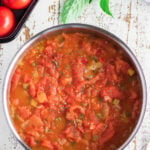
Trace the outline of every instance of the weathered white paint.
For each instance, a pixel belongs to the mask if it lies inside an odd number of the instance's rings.
[[[146,0],[144,1],[150,3],[150,0]]]
[[[148,101],[146,113],[144,120],[141,127],[133,141],[129,144],[126,150],[145,150],[147,145],[150,140],[150,62],[150,15],[149,17],[150,11],[150,5],[142,0],[111,0],[111,9],[114,15],[114,19],[104,14],[99,8],[98,1],[96,0],[92,2],[92,3],[75,22],[91,24],[105,29],[113,33],[119,37],[128,44],[134,53],[137,57],[143,69],[146,78],[148,94]],[[25,25],[18,37],[13,41],[9,43],[0,45],[0,95],[1,97],[2,84],[5,73],[8,65],[19,48],[22,45],[31,37],[42,30],[55,25],[60,24],[59,16],[64,0],[44,0],[44,2],[40,0],[36,7],[33,11]],[[2,104],[2,97],[0,103],[0,150],[23,150],[23,149],[13,136],[6,122],[3,111]]]

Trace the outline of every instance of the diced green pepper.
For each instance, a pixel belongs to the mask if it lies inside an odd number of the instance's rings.
[[[38,64],[38,62],[33,62],[32,65],[34,67],[36,67]]]
[[[38,103],[37,104],[37,100],[36,102],[33,98],[30,103],[32,105],[30,106],[36,107]]]
[[[27,83],[23,83],[23,87],[26,91],[29,87],[29,84]]]
[[[47,126],[45,129],[45,133],[49,133],[51,131]]]
[[[83,107],[87,107],[89,105],[87,103],[83,103],[81,104]]]
[[[56,67],[57,69],[59,66],[59,65],[57,61],[52,61],[52,62]]]
[[[102,119],[102,114],[101,113],[97,113],[97,117],[98,119]]]
[[[63,118],[59,117],[54,120],[58,121],[61,121],[62,119]]]
[[[119,99],[115,99],[114,98],[113,103],[115,106],[119,105],[120,101]]]
[[[71,145],[74,146],[76,145],[76,142],[72,141],[74,142],[71,142]]]
[[[85,116],[84,114],[80,114],[79,118],[82,120],[86,117]]]
[[[128,69],[128,73],[131,77],[132,76],[135,74],[135,71],[132,69]]]
[[[25,121],[18,115],[16,115],[16,119],[18,119],[20,121]]]
[[[99,137],[98,135],[94,135],[92,139],[94,140],[92,141],[98,141]]]

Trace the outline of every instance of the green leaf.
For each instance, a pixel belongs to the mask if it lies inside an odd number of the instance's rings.
[[[100,0],[100,6],[103,11],[107,14],[113,17],[113,16],[110,10],[109,5],[109,0]]]
[[[89,4],[90,3],[94,0],[89,0]]]
[[[61,15],[61,20],[64,24],[65,23],[71,22],[75,19],[81,14],[85,7],[86,6],[93,0],[66,0],[63,7]]]

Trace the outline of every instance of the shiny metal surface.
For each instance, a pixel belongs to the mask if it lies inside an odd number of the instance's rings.
[[[24,54],[30,47],[31,46],[37,42],[50,36],[61,33],[62,32],[82,32],[89,33],[103,37],[112,42],[117,46],[123,50],[129,58],[135,67],[139,76],[141,84],[142,90],[141,88],[142,96],[142,107],[139,119],[135,128],[134,129],[134,130],[130,136],[126,141],[119,149],[121,150],[125,148],[133,138],[137,132],[141,124],[144,117],[145,112],[146,108],[147,95],[146,91],[146,85],[145,80],[142,69],[136,58],[128,46],[122,41],[114,35],[100,28],[95,27],[90,25],[80,24],[68,24],[64,25],[59,25],[45,30],[41,32],[32,38],[19,49],[21,50],[18,51],[13,59],[10,64],[7,70],[3,86],[3,101],[5,114],[9,125],[12,131],[16,137],[18,141],[22,144],[25,149],[30,149],[24,142],[20,137],[17,132],[13,125],[9,112],[9,106],[8,108],[9,103],[8,98],[9,100],[8,94],[10,86],[10,80],[16,65],[21,58],[22,58]]]

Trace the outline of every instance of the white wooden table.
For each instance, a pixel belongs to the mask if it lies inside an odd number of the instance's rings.
[[[146,150],[147,145],[150,140],[150,4],[145,3],[144,0],[111,0],[111,9],[114,15],[114,19],[106,15],[99,10],[98,0],[95,0],[84,12],[75,22],[82,23],[91,24],[105,29],[113,33],[119,37],[127,43],[137,57],[143,69],[146,78],[148,94],[148,101],[146,113],[144,120],[141,127],[136,136],[126,149],[127,150]],[[6,70],[8,65],[19,48],[22,45],[31,37],[37,33],[47,28],[55,25],[60,24],[59,17],[64,0],[40,0],[30,16],[21,32],[17,38],[11,42],[4,44],[0,44],[0,97],[2,94],[2,85]],[[2,97],[0,100],[0,150],[23,150],[23,149],[12,134],[8,126],[4,115],[2,103]]]

